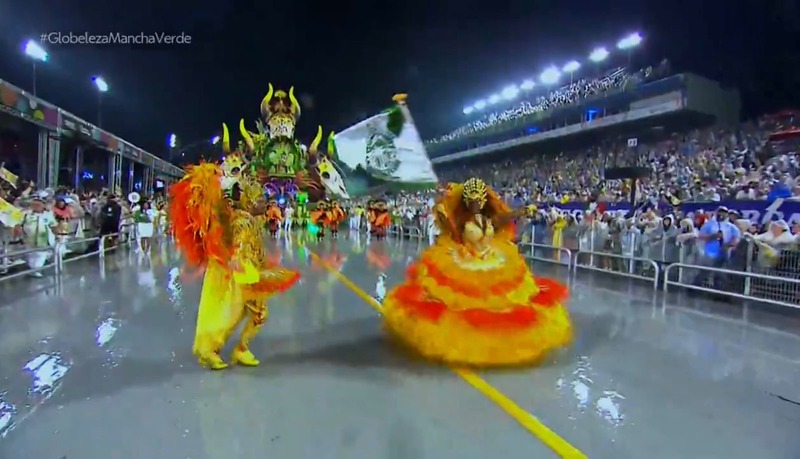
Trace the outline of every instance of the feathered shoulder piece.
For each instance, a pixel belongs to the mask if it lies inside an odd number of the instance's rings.
[[[230,259],[232,252],[232,244],[230,230],[231,207],[223,192],[221,184],[222,171],[216,164],[205,163],[189,168],[184,178],[170,188],[169,218],[173,225],[174,236],[178,247],[184,254],[189,265],[202,266],[212,259],[225,262]]]
[[[446,187],[444,191],[439,197],[433,209],[434,211],[435,222],[442,235],[460,242],[460,235],[454,218],[463,196],[463,184],[450,182]]]

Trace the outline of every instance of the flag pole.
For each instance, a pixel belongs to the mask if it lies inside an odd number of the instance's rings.
[[[392,99],[400,108],[403,114],[405,119],[416,127],[406,101],[408,97],[406,93],[398,93],[393,96]],[[418,130],[417,133],[418,139],[422,145],[424,144],[420,136]]]
[[[409,123],[416,127],[416,125],[410,112],[407,102],[408,95],[405,93],[398,93],[393,96],[392,99],[399,107],[404,116],[405,120]],[[417,140],[419,144],[423,146],[423,150],[427,157],[427,153],[424,148],[424,142],[420,135],[419,130],[415,128],[414,130],[417,136]]]

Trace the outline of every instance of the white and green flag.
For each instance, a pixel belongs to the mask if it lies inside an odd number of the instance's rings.
[[[388,185],[393,188],[417,188],[434,187],[437,182],[437,178],[420,136],[405,106],[396,105],[392,108],[356,124],[334,135],[336,156],[340,164],[347,170],[348,191],[352,190],[357,194],[364,189],[382,185]]]

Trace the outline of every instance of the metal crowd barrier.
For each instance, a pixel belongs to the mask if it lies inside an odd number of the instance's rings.
[[[415,227],[405,227],[404,230],[404,234],[409,238],[423,239],[423,234],[421,230],[419,228]]]
[[[425,228],[420,226],[419,220],[415,219],[407,219],[407,221],[393,222],[389,228],[388,235],[395,236],[400,238],[419,239],[426,237],[426,233]]]
[[[800,287],[800,279],[790,278],[785,278],[750,272],[744,272],[721,268],[717,268],[679,263],[675,263],[666,267],[663,285],[664,291],[668,291],[670,285],[680,286],[684,288],[697,290],[715,294],[719,294],[741,299],[755,301],[800,309],[800,297],[794,297],[795,303],[786,300],[767,297],[759,297],[748,293],[747,288],[741,294],[731,289],[718,289],[711,287],[678,281],[670,281],[668,274],[672,269],[684,268],[712,273],[719,274],[729,277],[733,277],[737,276],[744,277],[742,284],[746,287],[752,280],[756,279],[774,282],[782,282],[792,284]]]
[[[568,266],[574,276],[579,268],[637,280],[647,281],[656,289],[678,286],[747,300],[800,308],[800,250],[784,250],[780,252],[781,264],[777,266],[761,264],[758,246],[751,244],[738,248],[741,261],[718,268],[701,265],[701,252],[692,238],[680,237],[679,229],[641,231],[628,224],[612,230],[610,226],[574,223],[562,229],[560,245],[553,245],[554,233],[551,226],[542,224],[534,225],[529,222],[524,222],[518,226],[518,245],[523,256],[530,260]],[[731,285],[716,286],[713,282],[698,286],[693,285],[693,271],[710,272],[723,277],[740,279]],[[402,238],[427,237],[427,226],[409,229],[407,225],[393,225],[389,233]]]
[[[800,252],[797,248],[779,251],[776,262],[766,263],[756,244],[743,242],[731,261],[718,269],[701,265],[702,252],[691,237],[679,243],[678,233],[664,234],[639,233],[630,229],[613,234],[606,230],[596,232],[588,225],[574,225],[562,231],[561,245],[552,245],[553,233],[551,228],[539,225],[539,233],[534,225],[525,224],[517,235],[521,252],[528,259],[549,263],[568,264],[574,273],[581,268],[629,278],[651,282],[654,289],[678,286],[759,302],[781,305],[796,308],[800,307]],[[692,281],[700,270],[726,279],[727,283],[713,283],[713,275],[698,287]],[[729,281],[736,277],[736,282]]]
[[[640,257],[632,257],[611,253],[578,250],[575,255],[572,266],[574,272],[579,268],[598,271],[621,276],[649,281],[653,282],[653,288],[657,290],[660,271],[659,265],[654,260]],[[629,264],[630,269],[626,270],[617,270],[596,266],[596,261],[608,261],[609,258],[619,260]],[[652,267],[653,277],[638,273],[634,268],[634,263],[645,263]],[[588,255],[590,261],[585,264],[581,262],[581,255]]]
[[[50,254],[44,266],[36,268],[30,268],[7,274],[0,275],[0,283],[13,279],[51,270],[54,275],[60,275],[66,263],[95,256],[103,259],[106,253],[120,247],[133,243],[136,239],[135,225],[131,225],[132,231],[115,233],[101,236],[63,240],[57,240],[53,246],[31,248],[8,252],[0,252],[0,266],[10,268],[16,265],[7,266],[5,260],[17,259],[33,253],[39,253],[44,252]],[[72,254],[68,247],[81,246],[91,247],[96,244],[97,248],[77,254]],[[119,240],[118,244],[110,246],[105,242],[114,237]],[[128,236],[124,240],[122,236]]]
[[[521,248],[528,248],[528,250],[522,252],[524,257],[533,260],[570,266],[571,267],[573,263],[573,253],[570,249],[563,247],[558,247],[550,245],[527,242],[519,242],[517,245]],[[549,257],[543,256],[540,254],[544,251],[551,251],[553,255]]]
[[[0,254],[0,260],[10,259],[28,255],[34,253],[47,253],[51,255],[42,267],[34,268],[30,268],[25,270],[0,277],[0,282],[46,271],[52,270],[55,275],[59,274],[61,266],[59,258],[58,248],[58,244],[51,246],[39,248],[34,248],[26,249]]]

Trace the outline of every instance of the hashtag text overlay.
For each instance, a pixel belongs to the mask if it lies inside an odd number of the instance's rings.
[[[192,36],[184,33],[172,34],[157,32],[144,32],[129,34],[116,32],[102,33],[94,33],[84,32],[80,33],[70,32],[48,32],[40,34],[40,43],[50,45],[95,45],[99,46],[110,45],[150,45],[154,46],[169,45],[190,45],[192,42]]]

